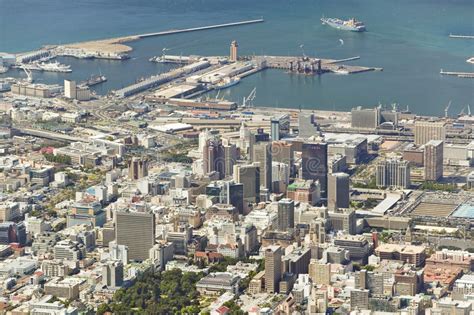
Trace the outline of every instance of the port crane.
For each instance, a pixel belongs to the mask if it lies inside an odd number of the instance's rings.
[[[247,97],[245,97],[243,98],[243,102],[242,107],[251,107],[253,104],[253,100],[255,99],[256,95],[256,87],[254,87]]]
[[[448,111],[451,106],[452,101],[450,100],[444,111],[445,115],[445,118],[449,117],[448,116]]]
[[[27,76],[27,79],[26,79],[28,83],[32,83],[33,82],[33,78],[32,71],[27,69],[26,67],[22,67],[23,70]]]

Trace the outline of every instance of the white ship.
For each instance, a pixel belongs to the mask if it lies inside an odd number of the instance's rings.
[[[235,77],[231,78],[232,77],[226,77],[215,85],[215,89],[224,89],[235,85],[239,83],[240,82],[240,78],[239,77]]]
[[[42,63],[38,64],[39,68],[44,71],[55,72],[61,72],[65,73],[72,72],[69,65],[60,64],[59,62],[54,62],[50,63]]]

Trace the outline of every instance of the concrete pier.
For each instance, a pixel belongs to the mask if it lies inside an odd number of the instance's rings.
[[[474,72],[463,72],[445,71],[441,70],[440,73],[442,75],[448,75],[455,76],[463,78],[474,78]]]
[[[165,31],[151,33],[136,35],[137,37],[142,38],[152,37],[159,36],[176,34],[181,33],[192,32],[206,30],[236,26],[238,26],[252,24],[265,22],[263,18],[261,19],[249,20],[229,23],[213,25],[200,27],[181,29]]]
[[[474,39],[474,35],[458,35],[450,34],[449,37],[451,38],[466,39]]]

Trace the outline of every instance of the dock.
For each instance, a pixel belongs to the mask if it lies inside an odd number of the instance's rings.
[[[174,34],[191,32],[207,30],[214,29],[245,25],[252,24],[260,23],[264,22],[264,18],[260,19],[250,20],[235,22],[206,26],[190,28],[182,29],[171,30],[158,32],[142,34],[136,35],[136,37],[141,38],[154,37],[159,36],[170,35]]]
[[[445,75],[456,76],[462,78],[474,78],[474,72],[463,72],[445,71],[441,70],[440,73],[441,75]]]
[[[449,36],[450,38],[465,39],[474,39],[474,35],[460,35],[450,34]]]

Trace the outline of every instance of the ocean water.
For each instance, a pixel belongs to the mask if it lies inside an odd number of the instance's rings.
[[[163,48],[168,48],[170,54],[228,55],[230,40],[238,40],[240,54],[301,55],[304,44],[304,54],[326,58],[344,58],[361,55],[361,59],[349,63],[384,68],[384,72],[371,72],[352,75],[325,74],[321,76],[304,76],[276,70],[267,70],[246,78],[240,84],[221,92],[221,96],[240,102],[253,88],[257,88],[256,106],[341,110],[348,110],[355,106],[372,106],[396,102],[420,114],[443,115],[446,104],[452,100],[450,114],[454,116],[467,104],[474,106],[474,79],[440,76],[439,70],[474,72],[474,66],[465,61],[474,54],[474,40],[448,38],[449,33],[474,35],[474,0],[240,0],[236,1],[222,0],[79,0],[72,1],[56,0],[0,0],[0,51],[17,52],[32,50],[47,44],[58,44],[181,28],[209,25],[265,17],[265,23],[221,29],[151,38],[130,43],[134,49],[128,61],[79,60],[71,58],[60,58],[61,62],[72,65],[72,74],[36,73],[37,82],[60,83],[65,79],[86,80],[91,74],[104,73],[109,81],[94,88],[98,93],[103,94],[134,82],[138,79],[168,70],[169,66],[148,62],[149,57],[160,54]],[[366,24],[368,31],[364,33],[344,32],[322,25],[319,20],[322,16],[346,18],[355,17]],[[6,76],[24,76],[22,72],[10,71]]]

